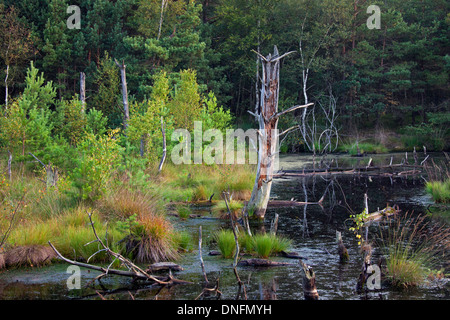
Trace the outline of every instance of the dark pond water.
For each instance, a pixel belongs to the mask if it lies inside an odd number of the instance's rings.
[[[318,201],[327,190],[322,207],[315,204],[295,208],[269,209],[264,223],[252,226],[255,232],[261,229],[269,230],[271,221],[277,212],[279,216],[278,232],[294,241],[290,251],[298,253],[315,271],[317,288],[321,299],[327,300],[360,299],[383,299],[390,300],[421,299],[449,299],[449,284],[444,280],[430,282],[423,286],[405,291],[394,290],[383,284],[380,290],[357,293],[355,289],[361,266],[362,258],[354,235],[348,231],[349,212],[343,204],[347,203],[356,213],[362,212],[364,192],[368,194],[370,212],[386,207],[386,203],[398,205],[403,212],[425,213],[428,205],[434,203],[424,190],[424,181],[421,176],[385,177],[370,177],[362,175],[318,176],[305,178],[293,177],[274,180],[272,197],[279,200]],[[174,274],[178,278],[192,282],[192,284],[162,288],[151,286],[135,286],[127,278],[116,276],[105,277],[94,285],[86,286],[99,273],[81,269],[81,289],[68,290],[67,281],[69,275],[66,264],[56,264],[42,268],[11,270],[0,273],[0,299],[99,299],[97,291],[109,299],[158,299],[163,300],[196,299],[202,291],[204,281],[199,261],[198,251],[194,245],[194,250],[177,262],[185,269]],[[205,217],[180,221],[177,217],[173,220],[177,228],[187,230],[193,234],[196,242],[199,226],[203,229],[203,248],[202,253],[208,278],[213,284],[218,277],[223,300],[246,299],[254,300],[267,299],[290,300],[303,300],[301,272],[297,260],[280,257],[272,258],[278,261],[289,262],[293,265],[267,268],[238,267],[239,276],[245,284],[245,291],[237,285],[231,261],[207,254],[212,250],[217,250],[211,240],[214,232],[228,226],[226,222],[210,218],[209,212],[199,210]],[[312,166],[311,157],[303,155],[281,156],[280,165],[283,169],[299,170]],[[341,231],[350,256],[350,261],[342,265],[337,254],[336,231]],[[334,157],[341,167],[367,163],[369,157],[355,159],[347,156]],[[374,164],[389,163],[391,155],[373,156]],[[404,155],[395,153],[393,163],[398,163]],[[443,261],[446,272],[450,272],[448,261]],[[379,255],[378,248],[374,249],[374,261]]]

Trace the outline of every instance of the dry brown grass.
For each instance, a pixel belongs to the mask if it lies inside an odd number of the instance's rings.
[[[97,203],[97,208],[105,218],[123,221],[132,219],[129,236],[125,240],[125,245],[127,253],[132,255],[134,260],[138,263],[149,263],[172,260],[178,257],[177,251],[174,242],[174,230],[172,225],[165,215],[161,204],[158,198],[151,194],[146,194],[135,191],[131,191],[125,188],[120,188],[113,191]]]
[[[124,220],[135,214],[140,215],[152,215],[159,214],[163,211],[161,205],[156,197],[150,194],[145,194],[141,192],[131,191],[126,188],[119,188],[112,191],[107,195],[96,203],[96,206],[99,211],[105,218],[112,219]]]
[[[36,245],[29,245],[27,246],[18,246],[7,250],[5,254],[3,254],[4,258],[4,264],[6,267],[35,266],[41,266],[50,263],[52,259],[56,258],[56,255],[52,248],[48,246]]]

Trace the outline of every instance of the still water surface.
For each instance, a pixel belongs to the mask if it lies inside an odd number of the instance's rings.
[[[428,205],[434,203],[424,190],[424,180],[421,176],[387,177],[370,177],[363,175],[355,175],[303,177],[275,178],[271,195],[274,199],[316,202],[325,194],[323,205],[311,204],[302,207],[269,209],[264,223],[251,226],[254,232],[270,229],[270,222],[277,212],[279,216],[278,232],[294,241],[291,251],[303,257],[303,261],[314,269],[320,299],[332,300],[355,299],[386,299],[391,300],[404,299],[449,299],[449,284],[445,281],[435,281],[421,287],[405,291],[393,290],[383,284],[381,290],[356,293],[355,288],[362,262],[356,239],[352,233],[348,231],[350,214],[346,205],[357,213],[362,212],[364,193],[368,194],[370,212],[383,208],[388,204],[399,206],[402,212],[426,213]],[[67,290],[68,273],[66,264],[54,264],[46,267],[3,271],[0,275],[0,299],[43,299],[47,300],[78,299],[99,299],[98,291],[107,299],[181,299],[194,300],[202,292],[204,280],[200,266],[197,246],[192,252],[185,254],[178,263],[185,269],[174,274],[177,278],[193,282],[192,284],[163,288],[148,286],[136,286],[127,278],[116,276],[107,277],[92,285],[85,287],[99,272],[81,269],[81,290]],[[303,300],[300,269],[297,260],[280,257],[272,259],[292,263],[292,265],[267,268],[238,267],[239,276],[245,284],[245,291],[237,285],[232,266],[232,261],[209,255],[210,251],[218,249],[211,240],[215,232],[228,226],[226,221],[211,219],[210,212],[204,208],[198,211],[203,217],[184,220],[172,219],[177,228],[190,231],[197,240],[199,225],[203,231],[203,242],[202,253],[208,278],[212,284],[218,277],[223,300],[245,299],[254,299]],[[301,170],[312,166],[312,157],[303,155],[287,155],[280,158],[280,167],[286,170]],[[350,256],[350,261],[342,265],[337,254],[336,231],[341,231]],[[369,157],[355,159],[347,156],[336,156],[332,163],[344,167],[367,164]],[[393,163],[399,163],[404,154],[373,156],[375,165],[387,164],[394,155]],[[380,255],[379,248],[374,248],[373,263]],[[447,274],[450,270],[449,261],[442,261]]]

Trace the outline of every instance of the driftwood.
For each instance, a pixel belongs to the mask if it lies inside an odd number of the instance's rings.
[[[386,165],[381,165],[377,166],[373,165],[373,159],[370,158],[366,166],[354,167],[332,167],[329,165],[324,164],[327,168],[315,168],[315,155],[313,159],[313,168],[307,168],[300,170],[281,170],[272,176],[275,178],[292,177],[301,177],[315,175],[343,175],[347,174],[372,175],[387,175],[391,176],[396,175],[402,176],[403,175],[412,175],[422,173],[425,169],[425,165],[430,155],[426,155],[426,150],[424,149],[426,157],[419,164],[417,154],[418,153],[414,152],[414,164],[408,164],[408,156],[406,152],[400,164],[392,164],[392,156],[390,163]],[[382,172],[382,170],[386,170],[386,172]]]
[[[298,255],[298,253],[294,252],[288,252],[282,251],[281,250],[280,255],[286,258],[295,259],[305,259],[307,258]]]
[[[202,270],[202,272],[204,276],[206,284],[209,282],[207,276],[205,269],[204,263],[202,255],[202,226],[199,226],[199,245],[198,243],[199,251],[199,257]]]
[[[306,205],[311,204],[318,204],[318,202],[303,202],[292,200],[269,200],[267,208],[288,207],[297,207]]]
[[[245,266],[262,267],[266,267],[285,266],[289,266],[296,265],[291,263],[286,262],[274,261],[265,259],[253,258],[251,259],[241,260],[239,263],[240,266]]]
[[[315,273],[313,270],[313,268],[307,265],[301,260],[299,260],[303,274],[302,283],[305,300],[317,300],[319,299],[319,295],[316,287],[315,280]]]
[[[158,262],[150,265],[148,267],[146,271],[148,273],[156,272],[159,271],[183,271],[184,269],[179,265],[175,263],[171,262]]]

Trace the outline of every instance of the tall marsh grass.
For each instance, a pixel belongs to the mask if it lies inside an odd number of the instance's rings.
[[[414,216],[407,214],[402,217],[391,221],[386,226],[380,225],[380,245],[386,257],[386,274],[387,278],[394,287],[401,288],[408,288],[422,284],[426,278],[430,270],[441,267],[440,264],[444,261],[449,258],[450,250],[450,228],[445,225],[439,224],[430,220],[425,216]]]
[[[440,203],[450,203],[450,171],[448,161],[442,161],[436,164],[433,158],[430,164],[425,164],[425,169],[427,174],[428,180],[425,185],[425,189],[432,197],[435,202]]]
[[[241,252],[245,252],[252,255],[255,255],[260,258],[267,258],[282,251],[286,251],[291,245],[292,241],[287,238],[267,233],[256,234],[250,237],[247,233],[238,233],[238,243]],[[233,257],[235,252],[236,246],[234,235],[232,230],[225,229],[216,233],[215,237],[219,250],[224,258],[228,259]]]

